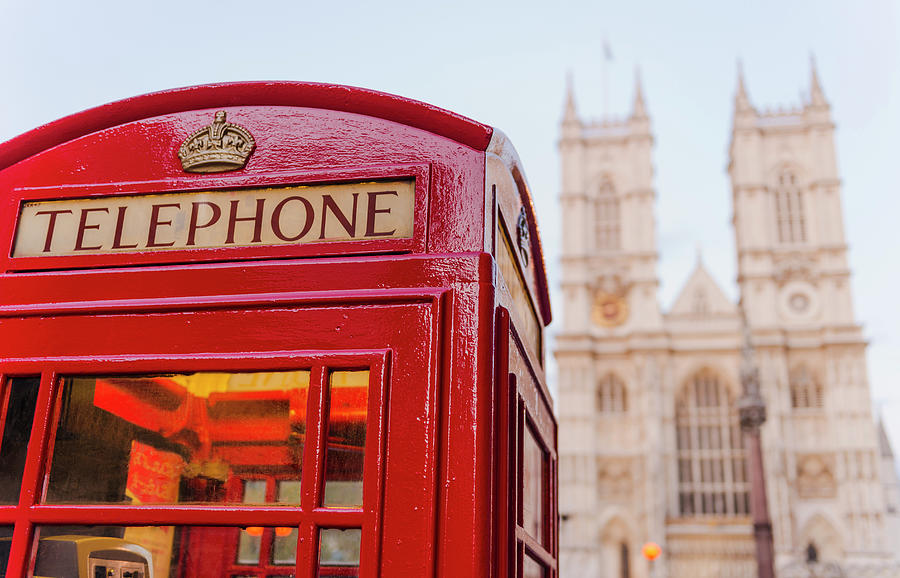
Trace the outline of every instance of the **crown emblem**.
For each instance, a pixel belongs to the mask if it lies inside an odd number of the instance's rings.
[[[525,207],[523,206],[520,211],[517,222],[517,242],[519,250],[523,260],[524,266],[529,264],[531,250],[530,247],[530,234]]]
[[[226,122],[226,111],[216,111],[213,123],[193,133],[179,148],[178,155],[184,171],[188,172],[203,173],[223,172],[242,168],[255,147],[255,140],[248,130],[236,124]]]

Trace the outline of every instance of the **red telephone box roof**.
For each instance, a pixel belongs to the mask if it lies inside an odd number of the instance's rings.
[[[284,106],[316,108],[359,114],[395,122],[430,132],[482,152],[489,149],[502,158],[514,176],[525,208],[534,226],[532,244],[536,258],[538,301],[545,324],[550,322],[551,316],[543,253],[533,207],[518,157],[513,147],[501,132],[458,114],[419,101],[368,89],[333,84],[289,81],[255,81],[250,82],[221,83],[177,88],[133,97],[85,110],[49,123],[0,144],[0,171],[43,151],[85,135],[127,123],[161,115],[207,108],[238,106]]]
[[[129,122],[163,114],[197,109],[240,105],[299,106],[355,113],[389,120],[425,130],[454,140],[482,152],[488,147],[493,131],[491,127],[446,110],[422,102],[368,89],[321,83],[275,81],[221,83],[179,88],[133,97],[86,110],[55,121],[28,132],[0,145],[0,170],[39,152],[86,134]]]

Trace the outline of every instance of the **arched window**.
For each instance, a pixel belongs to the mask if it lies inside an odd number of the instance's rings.
[[[729,391],[714,372],[704,369],[695,374],[684,387],[676,405],[676,434],[679,486],[679,511],[682,516],[749,516],[749,484],[742,436],[735,404]]]
[[[820,409],[824,407],[824,391],[822,386],[805,366],[801,366],[790,373],[790,381],[791,404],[793,408],[806,409]]]
[[[620,578],[631,578],[630,570],[629,551],[627,543],[623,542],[620,546]]]
[[[603,251],[620,249],[620,231],[619,204],[613,185],[609,178],[604,177],[598,187],[595,201],[595,213],[594,218],[596,234],[596,249]]]
[[[623,413],[627,411],[627,391],[623,381],[613,374],[607,374],[598,382],[597,393],[597,410],[602,414],[619,413]]]
[[[628,545],[631,541],[629,528],[620,517],[614,517],[600,532],[601,576],[612,578],[631,578],[630,565],[630,549]]]
[[[786,169],[779,175],[775,193],[776,226],[778,233],[778,239],[780,243],[789,244],[801,243],[806,241],[806,230],[801,191],[794,173]]]

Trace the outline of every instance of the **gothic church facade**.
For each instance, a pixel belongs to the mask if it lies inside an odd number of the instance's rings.
[[[579,119],[570,85],[561,128],[563,246],[562,265],[563,320],[557,334],[561,539],[561,577],[647,578],[652,570],[639,553],[642,544],[653,540],[664,551],[653,569],[654,578],[756,577],[748,463],[737,413],[744,308],[769,416],[761,434],[778,577],[808,576],[811,568],[823,576],[900,576],[889,528],[897,522],[896,484],[890,451],[872,416],[865,355],[866,340],[854,316],[831,112],[813,67],[809,97],[798,109],[762,113],[752,105],[740,76],[735,98],[729,161],[741,307],[726,295],[700,261],[668,312],[659,307],[652,160],[653,135],[640,84],[627,120],[590,122]]]

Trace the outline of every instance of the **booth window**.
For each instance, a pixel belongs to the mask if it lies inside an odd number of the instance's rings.
[[[329,528],[319,530],[319,551],[318,555],[319,569],[318,576],[323,577],[352,575],[347,573],[343,573],[341,569],[358,568],[360,561],[361,529],[349,529]]]
[[[47,503],[100,503],[169,504],[190,502],[239,503],[268,503],[276,500],[252,493],[228,492],[228,487],[256,474],[274,472],[299,481],[301,473],[310,371],[287,372],[173,374],[154,376],[81,377],[64,379],[46,499]]]
[[[11,541],[13,534],[13,526],[0,526],[0,575],[4,576],[7,569],[7,565],[10,553]]]
[[[501,409],[500,426],[508,432],[509,450],[500,452],[512,460],[501,467],[511,475],[508,507],[515,513],[507,519],[501,512],[501,518],[506,526],[501,539],[508,539],[509,571],[511,576],[526,578],[551,578],[559,575],[555,555],[558,548],[558,534],[556,500],[556,472],[557,456],[555,450],[556,429],[551,417],[552,410],[546,402],[545,395],[529,364],[519,340],[501,341],[501,355],[507,355],[506,381],[509,405]],[[508,314],[502,309],[497,330],[505,337],[511,333]]]
[[[525,556],[523,566],[523,578],[545,578],[546,574],[545,569],[538,563],[529,556]]]
[[[286,578],[315,569],[319,576],[359,576],[361,543],[378,500],[364,491],[366,463],[379,463],[365,455],[379,447],[368,427],[371,403],[381,403],[381,378],[373,385],[369,368],[373,355],[346,356],[364,363],[349,368],[321,365],[292,371],[163,373],[148,375],[63,376],[56,385],[48,435],[46,486],[36,497],[35,511],[51,504],[68,525],[36,525],[34,548],[37,575],[66,575],[66,564],[83,565],[78,557],[91,556],[90,567],[111,576],[208,576]],[[40,378],[7,378],[2,389],[1,503],[17,504]],[[0,567],[9,562],[12,528],[0,527]],[[154,520],[172,519],[169,525],[148,526],[136,523],[143,510],[132,507],[152,506]],[[110,526],[89,525],[101,517],[110,520]]]
[[[531,427],[526,425],[525,430],[523,453],[523,526],[527,532],[534,537],[541,543],[545,542],[545,516],[546,504],[545,499],[547,491],[546,484],[548,461],[546,454],[536,440]]]
[[[364,455],[361,449],[365,447],[366,435],[367,401],[369,375],[367,371],[340,371],[330,375],[328,413],[328,427],[325,463],[325,481],[323,497],[323,505],[331,507],[358,507],[362,505],[363,483],[363,470],[362,466]]]
[[[14,504],[18,502],[19,494],[26,457],[26,452],[33,420],[40,378],[36,377],[8,378],[0,389],[0,431],[3,435],[0,439],[0,504]]]

